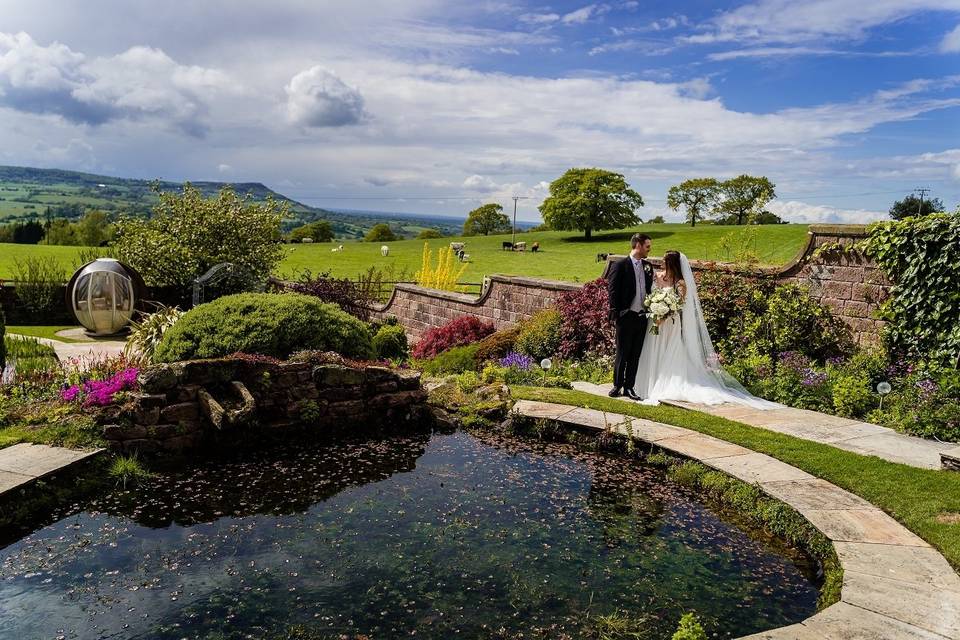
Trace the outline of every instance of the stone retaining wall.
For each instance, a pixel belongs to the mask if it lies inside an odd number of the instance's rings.
[[[112,451],[182,452],[199,447],[212,438],[255,428],[271,430],[309,426],[321,430],[363,428],[424,418],[426,393],[420,386],[420,372],[378,366],[349,364],[335,354],[320,354],[309,361],[272,362],[260,360],[226,359],[193,361],[155,366],[142,371],[139,379],[142,388],[123,407],[115,422],[102,429]]]
[[[866,227],[862,225],[812,225],[809,230],[807,243],[794,260],[784,267],[748,269],[729,264],[692,261],[695,272],[717,270],[805,285],[809,287],[813,296],[829,307],[850,326],[859,344],[878,343],[882,322],[873,316],[879,305],[889,294],[890,284],[872,261],[856,251],[843,250],[866,238]],[[407,331],[412,343],[416,343],[428,329],[440,326],[461,315],[472,315],[493,322],[497,329],[508,327],[554,304],[561,293],[579,288],[580,284],[528,278],[494,275],[489,277],[480,297],[430,289],[410,284],[397,284],[390,301],[374,308],[373,317],[396,316]],[[598,277],[605,275],[612,261],[622,257],[612,255],[598,272]],[[658,245],[658,251],[670,248]]]
[[[541,310],[553,306],[562,292],[579,289],[580,284],[530,278],[494,275],[489,277],[480,296],[430,289],[411,284],[397,284],[388,302],[374,308],[373,317],[396,316],[407,332],[412,343],[416,343],[429,328],[439,327],[460,316],[471,315],[492,322],[497,330],[511,326]]]

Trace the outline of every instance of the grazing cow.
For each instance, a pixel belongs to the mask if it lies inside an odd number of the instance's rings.
[[[540,247],[539,242],[534,242],[531,247],[531,252],[535,253],[539,251]]]
[[[382,245],[380,249],[381,253],[383,257],[387,257],[389,254],[389,247],[386,245]]]
[[[461,250],[458,254],[459,260],[462,262],[468,262],[470,258],[470,255],[465,253]]]
[[[607,260],[609,254],[607,253],[598,253],[596,257],[596,262],[603,262]]]
[[[502,250],[512,250],[513,248],[513,243],[509,241],[505,241],[503,242],[502,243]]]
[[[455,253],[459,253],[464,249],[465,243],[461,242],[451,242],[450,247]]]

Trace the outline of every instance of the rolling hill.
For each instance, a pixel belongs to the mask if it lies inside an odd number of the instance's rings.
[[[113,215],[148,215],[158,198],[151,188],[156,181],[163,191],[178,191],[183,183],[114,177],[57,169],[10,166],[0,166],[0,223],[42,221],[49,217],[78,218],[88,209],[98,209]],[[206,195],[215,195],[225,184],[231,184],[239,194],[248,194],[259,201],[270,197],[290,203],[291,216],[284,224],[285,230],[319,219],[329,220],[337,237],[345,239],[360,238],[375,224],[387,221],[398,233],[412,237],[420,228],[433,227],[446,234],[457,233],[463,222],[452,218],[371,212],[332,211],[304,204],[256,182],[232,183],[204,181],[192,181]]]

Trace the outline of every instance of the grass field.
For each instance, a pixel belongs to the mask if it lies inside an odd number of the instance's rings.
[[[446,247],[450,241],[464,241],[470,260],[461,281],[479,283],[486,274],[520,275],[578,282],[588,281],[600,276],[603,267],[596,262],[597,253],[626,253],[629,249],[629,237],[638,230],[653,237],[653,255],[658,256],[668,249],[681,250],[691,259],[730,260],[733,256],[728,246],[749,245],[765,265],[782,265],[794,258],[805,244],[807,225],[774,225],[754,227],[700,226],[693,228],[679,224],[650,224],[632,229],[597,233],[589,243],[575,232],[533,232],[518,234],[517,240],[526,242],[528,247],[537,240],[541,247],[540,253],[502,251],[502,242],[510,240],[510,235],[475,236],[466,238],[450,237],[430,241],[431,249]],[[336,244],[291,245],[286,248],[287,256],[279,268],[279,275],[292,278],[307,269],[315,273],[329,270],[336,277],[355,277],[372,266],[387,270],[388,279],[409,279],[420,267],[424,240],[405,240],[386,243],[391,251],[385,259],[380,252],[381,243],[345,242],[343,252],[330,252]],[[15,259],[29,256],[52,256],[69,272],[78,261],[79,247],[0,244],[0,278],[12,278]],[[398,276],[405,270],[406,278],[390,278],[390,272]]]

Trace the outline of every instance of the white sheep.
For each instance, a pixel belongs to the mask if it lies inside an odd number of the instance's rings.
[[[342,252],[344,248],[344,247],[342,244],[330,250],[333,252]]]
[[[389,254],[389,249],[388,245],[382,245],[380,249],[381,253],[383,257],[387,257]]]

